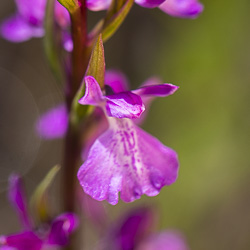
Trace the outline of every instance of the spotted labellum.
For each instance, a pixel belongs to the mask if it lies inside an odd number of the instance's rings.
[[[98,83],[93,76],[86,76],[84,80],[86,84],[86,89],[85,94],[78,102],[83,105],[94,105],[102,108],[106,116],[109,125],[107,130],[96,139],[89,151],[87,159],[78,172],[78,178],[85,193],[100,201],[107,200],[110,204],[114,205],[118,203],[118,192],[123,201],[130,202],[140,198],[144,194],[150,196],[154,196],[158,194],[163,186],[172,184],[176,180],[178,173],[178,163],[177,154],[171,149],[165,146],[158,140],[135,125],[134,119],[139,118],[142,113],[145,109],[142,99],[146,96],[167,96],[172,94],[179,88],[171,84],[166,84],[146,86],[133,91],[116,92],[110,87],[112,94],[108,95],[103,95]]]

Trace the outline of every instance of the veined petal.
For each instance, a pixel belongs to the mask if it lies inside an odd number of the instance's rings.
[[[106,108],[108,116],[120,118],[129,118],[131,119],[140,117],[141,113],[145,110],[144,104],[142,102],[141,97],[128,91],[127,92],[123,92],[104,97],[107,101],[106,104]]]
[[[184,238],[179,232],[173,231],[165,231],[160,233],[156,233],[147,238],[146,240],[142,241],[136,249],[137,250],[153,250],[158,249],[177,250],[186,250],[190,249],[188,248]]]
[[[109,118],[110,122],[110,128],[97,139],[90,149],[88,158],[85,163],[81,166],[78,172],[78,179],[85,192],[97,200],[107,200],[110,204],[114,205],[118,203],[118,193],[121,192],[121,199],[126,202],[131,202],[136,199],[138,199],[144,194],[150,196],[154,196],[158,194],[163,186],[172,184],[176,180],[178,173],[178,161],[176,153],[171,149],[165,146],[155,138],[139,128],[129,119],[121,119]]]
[[[165,1],[166,0],[135,0],[135,1],[137,4],[142,6],[143,7],[149,8],[153,8],[157,7]]]
[[[42,249],[43,242],[34,232],[30,231],[27,231],[25,232],[14,234],[7,236],[3,236],[2,235],[0,244],[1,243],[6,246],[11,247],[15,248],[13,249],[24,250],[38,250]]]
[[[101,104],[103,100],[103,95],[100,87],[98,83],[93,76],[86,76],[84,79],[86,86],[85,94],[78,102],[83,105],[92,105],[97,106]]]
[[[87,8],[92,11],[99,11],[103,10],[108,9],[108,8],[110,5],[112,1],[113,0],[88,0],[86,1],[87,5]]]
[[[133,93],[134,93],[141,96],[150,96],[165,97],[173,94],[178,88],[177,86],[171,84],[167,84],[168,83],[164,84],[147,86],[142,87],[133,91]]]
[[[21,178],[17,175],[14,174],[10,176],[9,183],[9,189],[8,196],[10,201],[12,205],[16,211],[22,224],[23,228],[27,229],[31,229],[32,227],[31,219],[30,219],[27,207],[27,203],[26,198],[24,192],[23,183],[22,185]]]
[[[121,72],[117,70],[107,70],[105,73],[105,85],[107,85],[111,87],[113,92],[116,93],[118,93],[126,91],[130,88],[127,87],[129,86],[128,81],[125,75]]]
[[[21,42],[26,41],[33,37],[41,37],[44,35],[44,31],[42,27],[32,25],[25,20],[19,15],[15,15],[5,20],[1,27],[1,35],[6,39],[12,42]]]
[[[197,0],[168,0],[158,7],[161,9],[161,10],[172,16],[184,18],[196,18],[203,10],[203,5]]]
[[[42,115],[41,115],[36,124],[36,130],[37,132],[42,138],[47,139],[51,139],[60,138],[64,136],[67,130],[68,124],[68,116],[65,104],[61,104],[61,105],[55,107],[50,110]]]
[[[79,223],[78,219],[75,214],[71,213],[66,213],[59,216],[53,221],[51,226],[51,230],[48,237],[47,244],[52,245],[64,246],[68,244],[70,234],[77,228]]]

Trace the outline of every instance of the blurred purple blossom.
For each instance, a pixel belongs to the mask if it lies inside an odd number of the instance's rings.
[[[87,7],[92,11],[98,11],[108,9],[112,1],[113,0],[87,0]],[[135,0],[135,2],[143,7],[149,8],[153,8],[157,7],[165,1],[166,0]]]
[[[78,172],[78,179],[85,192],[96,200],[105,200],[114,205],[118,203],[118,193],[121,192],[121,199],[126,202],[130,202],[141,197],[144,193],[149,196],[154,196],[158,194],[163,186],[172,184],[176,180],[178,172],[178,163],[177,154],[171,149],[165,146],[155,138],[136,126],[131,119],[138,118],[145,109],[144,105],[142,101],[143,96],[167,96],[172,94],[179,88],[170,84],[165,84],[149,86],[145,86],[136,90],[116,93],[104,96],[96,80],[91,76],[85,76],[86,89],[84,97],[79,100],[79,103],[85,105],[92,105],[102,107],[107,118],[109,125],[108,129],[96,139],[89,152],[87,160],[80,168]]]
[[[8,18],[2,23],[1,28],[1,35],[6,39],[12,42],[21,42],[26,41],[34,37],[42,37],[44,34],[44,22],[46,6],[47,0],[16,0],[17,10],[15,14]],[[57,22],[63,29],[67,29],[70,21],[68,12],[63,6],[56,1],[55,6],[55,18]]]
[[[117,220],[107,230],[105,237],[99,243],[97,249],[100,250],[154,250],[158,249],[163,250],[189,250],[188,246],[184,237],[181,233],[176,230],[166,230],[159,232],[155,232],[156,224],[157,221],[155,212],[152,208],[148,207],[140,207],[134,209]]]
[[[149,8],[153,8],[157,7],[164,2],[166,1],[164,0],[135,0],[135,1],[137,4],[143,6],[141,7]],[[167,1],[169,0],[165,0]]]
[[[172,16],[184,18],[196,18],[203,10],[203,5],[197,0],[135,0],[135,4],[136,3],[141,6],[147,8],[153,8],[158,7],[163,11],[168,14]],[[111,0],[87,0],[87,6],[90,10],[94,11],[98,11],[108,9],[111,3]]]
[[[22,229],[20,232],[8,235],[0,236],[0,249],[7,249],[12,248],[20,250],[39,250],[45,247],[51,247],[64,246],[68,244],[70,234],[75,230],[78,225],[78,220],[76,216],[72,213],[66,213],[62,214],[57,217],[49,224],[43,224],[39,226],[39,228],[34,229],[33,226],[32,219],[27,209],[27,202],[24,196],[24,192],[22,183],[20,177],[16,175],[11,175],[9,183],[9,198],[12,205],[17,212],[22,224]]]
[[[180,232],[172,230],[167,230],[159,233],[155,233],[151,235],[146,239],[140,243],[136,249],[137,250],[154,250],[158,249],[165,250],[189,250],[189,249],[182,234]]]
[[[68,124],[68,116],[66,106],[67,105],[61,104],[51,109],[40,116],[36,123],[36,130],[38,134],[41,138],[48,139],[53,139],[60,138],[64,136],[67,130]]]
[[[196,18],[203,10],[203,5],[197,0],[168,0],[159,6],[159,7],[161,10],[168,14],[172,16],[183,18]]]

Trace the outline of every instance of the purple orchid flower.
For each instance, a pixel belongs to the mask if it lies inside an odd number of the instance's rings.
[[[113,0],[87,0],[87,6],[89,10],[94,11],[107,10],[110,5],[112,1]],[[147,8],[153,8],[157,7],[165,1],[166,0],[135,0],[136,3],[141,6]]]
[[[6,39],[12,42],[21,42],[26,41],[34,37],[42,37],[44,34],[44,29],[43,24],[44,22],[45,12],[47,0],[15,0],[17,8],[17,12],[12,16],[3,22],[1,26],[1,35]],[[61,27],[64,28],[68,27],[70,20],[69,15],[66,9],[60,4],[56,0],[55,7],[55,16],[56,20]]]
[[[142,99],[145,96],[167,96],[172,94],[179,88],[171,84],[166,84],[150,86],[146,86],[133,91],[114,93],[110,95],[104,96],[95,78],[91,76],[86,76],[84,80],[86,84],[86,91],[84,97],[79,100],[79,103],[83,105],[92,105],[101,107],[105,114],[109,124],[108,129],[100,136],[95,141],[89,151],[87,160],[80,168],[78,172],[78,178],[85,193],[97,200],[107,200],[110,204],[114,205],[118,203],[118,192],[123,201],[130,202],[140,198],[143,193],[149,196],[154,196],[158,194],[163,186],[172,184],[177,179],[178,171],[178,163],[177,154],[171,149],[165,146],[158,140],[135,125],[132,119],[138,118],[145,109]]]
[[[12,175],[10,179],[9,199],[12,205],[16,211],[18,215],[22,225],[22,230],[17,233],[8,235],[0,236],[0,249],[34,250],[38,250],[43,249],[47,247],[49,248],[61,246],[66,246],[68,243],[70,234],[77,228],[78,224],[78,220],[76,216],[72,213],[65,213],[60,215],[53,220],[50,225],[43,225],[34,231],[32,219],[27,209],[27,202],[24,193],[24,191],[20,177],[16,175]]]
[[[55,139],[62,138],[65,134],[67,130],[68,124],[68,116],[66,106],[65,104],[60,104],[55,107],[49,110],[40,116],[35,125],[37,134],[42,138],[47,140],[51,139]],[[116,93],[127,91],[129,88],[129,83],[125,75],[121,72],[117,70],[107,70],[105,73],[105,85],[111,87],[112,91]],[[141,124],[144,120],[146,116],[148,108],[155,97],[156,96],[146,95],[141,97],[144,104],[147,108],[145,110],[139,118],[132,120],[137,124]],[[104,132],[108,127],[106,120],[104,118],[100,125],[97,129],[100,132],[93,131],[93,135],[90,135],[88,142],[89,148],[96,139],[96,134],[100,135],[103,131]],[[141,86],[158,85],[162,84],[162,81],[156,77],[151,77],[144,82]],[[97,114],[104,117],[102,112]],[[86,156],[86,151],[82,153]],[[85,159],[85,157],[82,158]]]
[[[203,5],[197,0],[135,0],[135,4],[136,3],[141,6],[147,8],[153,8],[158,7],[163,11],[168,14],[172,16],[184,18],[196,18],[203,10]],[[108,9],[111,3],[111,0],[87,0],[87,6],[90,10],[94,11],[98,11]]]
[[[141,250],[153,250],[157,249],[166,250],[188,250],[188,248],[185,239],[181,233],[176,230],[167,230],[159,232],[154,232],[153,230],[156,225],[156,215],[153,210],[149,207],[140,207],[134,209],[127,214],[124,215],[113,223],[113,226],[107,230],[105,237],[99,244],[97,248],[99,250]]]
[[[197,0],[167,0],[159,6],[160,9],[166,13],[170,15],[175,17],[186,18],[196,18],[203,10],[203,5]]]

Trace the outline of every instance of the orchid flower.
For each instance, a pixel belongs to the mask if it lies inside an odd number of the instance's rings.
[[[45,13],[47,0],[15,0],[17,8],[17,12],[2,23],[1,27],[1,35],[6,39],[12,42],[21,42],[26,41],[34,37],[42,37],[44,34],[44,26],[43,28],[44,23]],[[70,21],[68,11],[60,4],[56,0],[55,7],[55,18],[57,22],[61,27],[66,29],[68,26]]]
[[[94,11],[98,11],[108,9],[112,1],[113,0],[87,0],[87,6],[89,10]],[[165,1],[166,0],[135,0],[135,2],[143,7],[149,8],[153,8],[157,7]]]
[[[72,213],[66,213],[62,214],[57,217],[48,225],[42,225],[38,228],[34,229],[33,222],[28,210],[27,202],[25,196],[24,191],[20,177],[16,175],[12,175],[9,182],[10,183],[9,192],[9,199],[12,205],[16,211],[19,217],[22,227],[21,231],[13,234],[0,236],[0,249],[6,249],[29,250],[38,250],[43,249],[47,247],[51,249],[52,247],[65,246],[68,244],[70,234],[75,230],[78,224],[78,220],[76,216]]]
[[[203,5],[197,0],[167,0],[159,6],[160,9],[166,13],[172,16],[183,18],[196,18],[203,10]]]
[[[153,229],[156,223],[155,213],[153,213],[153,210],[148,207],[140,207],[134,209],[120,218],[116,220],[110,228],[106,230],[106,234],[103,240],[99,244],[97,248],[99,250],[133,250],[153,250],[157,249],[166,250],[187,250],[189,249],[185,240],[182,234],[176,230],[166,230],[159,232],[154,232]]]
[[[67,130],[68,124],[68,116],[66,106],[65,104],[59,104],[41,115],[37,121],[35,126],[37,134],[42,138],[47,140],[54,139],[62,138],[65,134]],[[117,70],[111,70],[113,69],[105,71],[105,84],[107,87],[111,87],[112,91],[116,93],[127,91],[129,88],[129,83],[125,75],[121,72]],[[149,107],[155,96],[151,95],[143,95],[142,100],[146,107],[145,111],[142,114],[138,119],[132,120],[137,124],[141,123],[145,118],[147,111]],[[156,77],[152,77],[143,82],[141,86],[158,85],[162,84],[162,81]],[[89,145],[90,144],[95,140],[90,140]],[[106,128],[100,128],[99,130],[101,131]],[[103,115],[101,112],[99,115]],[[107,127],[105,124],[103,127]]]
[[[139,118],[145,108],[141,97],[146,96],[167,96],[172,94],[179,88],[171,84],[165,84],[150,86],[146,86],[133,91],[115,93],[105,96],[102,92],[97,81],[91,76],[86,76],[84,80],[86,84],[86,89],[85,94],[79,101],[80,104],[97,106],[102,108],[105,114],[109,124],[107,130],[97,138],[91,147],[86,161],[80,168],[78,172],[78,178],[85,193],[97,200],[107,200],[110,204],[114,205],[118,203],[118,192],[123,201],[128,202],[138,199],[144,194],[150,196],[154,196],[158,194],[163,186],[172,184],[176,180],[178,172],[178,163],[177,154],[171,149],[165,146],[155,138],[136,126],[132,119]]]
[[[198,16],[203,10],[203,5],[197,0],[135,0],[135,4],[136,3],[141,6],[147,8],[153,8],[158,7],[163,11],[168,14],[172,16],[184,18],[194,18]],[[110,0],[87,0],[87,7],[92,11],[98,11],[108,9],[112,1]]]

